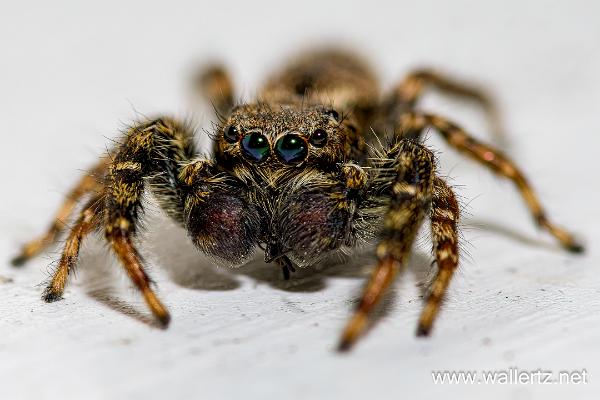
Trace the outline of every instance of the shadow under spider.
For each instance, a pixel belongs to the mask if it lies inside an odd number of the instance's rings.
[[[331,257],[313,267],[297,268],[288,281],[283,279],[281,268],[274,263],[268,264],[264,262],[262,251],[258,250],[252,260],[237,268],[218,267],[211,259],[201,254],[190,242],[183,229],[169,223],[158,231],[150,232],[147,239],[151,244],[151,250],[158,264],[165,266],[165,271],[176,284],[187,288],[203,290],[233,290],[241,285],[235,276],[245,276],[258,283],[266,284],[275,289],[288,292],[309,293],[326,289],[329,278],[344,278],[364,280],[364,284],[357,288],[351,297],[352,303],[359,303],[364,286],[376,262],[373,245],[358,249],[349,257]],[[428,289],[432,258],[423,252],[416,251],[412,253],[407,266],[400,272],[395,284],[390,287],[370,316],[368,330],[372,329],[377,323],[393,309],[398,293],[399,282],[407,278],[407,274],[412,274],[419,287],[420,293],[423,297]],[[160,239],[165,237],[169,237],[169,242]]]
[[[219,266],[210,258],[200,253],[192,244],[183,229],[173,224],[160,221],[160,230],[149,231],[146,240],[149,245],[148,252],[156,263],[162,266],[172,281],[182,287],[200,290],[233,290],[242,285],[236,276],[246,276],[259,283],[264,283],[275,289],[290,292],[316,292],[324,289],[328,278],[344,278],[367,279],[375,263],[373,247],[358,249],[349,257],[331,257],[312,267],[297,268],[289,280],[284,280],[281,269],[276,263],[266,264],[263,259],[263,251],[257,250],[253,258],[244,265],[234,268]],[[412,256],[407,269],[412,271],[419,280],[427,275],[431,261],[423,254],[416,252]],[[168,241],[163,240],[168,237]]]
[[[160,329],[166,329],[166,327],[162,324],[152,315],[149,312],[145,313],[117,297],[109,287],[86,291],[87,295],[96,301],[113,310],[147,325],[153,328]]]
[[[564,249],[557,245],[551,242],[538,239],[518,231],[509,225],[505,225],[491,220],[481,219],[465,219],[462,224],[463,229],[489,232],[499,236],[505,237],[518,243],[537,248],[541,248],[557,252],[564,252]]]
[[[164,329],[164,325],[160,324],[142,302],[136,304],[136,302],[130,303],[120,298],[119,292],[123,290],[120,286],[124,280],[119,277],[118,271],[119,267],[114,259],[107,257],[106,249],[99,245],[98,240],[93,240],[92,246],[87,247],[84,253],[84,263],[78,271],[78,275],[80,275],[80,282],[88,296],[92,299],[110,309],[124,315],[153,328],[160,329]]]
[[[314,292],[326,289],[328,278],[339,278],[362,279],[366,282],[375,262],[372,246],[356,250],[351,257],[329,259],[316,266],[308,268],[297,268],[290,280],[283,280],[281,269],[275,264],[266,264],[262,258],[262,252],[258,251],[253,259],[243,266],[236,268],[219,267],[209,258],[201,254],[191,243],[184,230],[162,217],[155,218],[147,224],[158,228],[147,232],[141,240],[142,253],[152,255],[146,263],[148,269],[157,264],[163,266],[170,279],[179,286],[195,290],[220,291],[234,290],[242,286],[237,276],[246,276],[256,282],[266,284],[275,289],[290,292]],[[96,251],[84,256],[83,277],[82,282],[90,297],[113,310],[121,313],[152,327],[161,328],[150,313],[145,311],[145,305],[133,306],[120,299],[114,290],[121,281],[116,272],[119,268],[114,262],[109,262],[105,252]],[[431,263],[433,258],[424,252],[413,251],[409,262],[396,279],[396,283],[407,278],[407,273],[412,274],[420,289],[421,296],[425,296],[432,270]],[[554,246],[527,236],[497,223],[481,220],[468,220],[463,226],[496,233],[524,244],[555,250]],[[398,296],[398,284],[391,286],[379,305],[374,311],[370,323],[371,328],[393,308],[394,303]],[[354,303],[359,301],[363,284],[352,297]]]
[[[220,291],[235,290],[241,286],[240,276],[245,276],[258,283],[266,284],[275,289],[290,292],[315,292],[327,288],[327,279],[336,278],[363,279],[366,283],[375,261],[372,247],[357,250],[351,257],[329,259],[314,267],[306,268],[297,268],[290,280],[283,280],[281,268],[274,264],[265,264],[262,251],[257,251],[256,256],[246,264],[237,268],[218,267],[211,259],[201,254],[189,240],[183,229],[162,218],[147,224],[158,228],[147,231],[140,239],[141,253],[147,255],[145,265],[152,276],[153,265],[161,265],[171,280],[179,286],[195,290]],[[99,303],[113,310],[154,328],[161,328],[142,302],[129,302],[120,298],[120,292],[129,285],[127,278],[123,279],[120,266],[114,258],[107,255],[107,250],[98,239],[91,239],[82,255],[79,280],[88,296]],[[417,252],[412,255],[410,263],[399,275],[398,280],[403,279],[407,271],[415,275],[417,281],[423,281],[429,272],[430,261],[425,254]],[[397,288],[392,286],[373,313],[371,326],[392,309],[397,293]],[[353,302],[358,302],[362,289],[357,287],[356,293],[352,296]]]

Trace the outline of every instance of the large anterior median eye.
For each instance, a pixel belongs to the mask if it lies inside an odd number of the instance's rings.
[[[250,132],[244,136],[241,142],[241,148],[244,155],[252,161],[261,162],[267,159],[269,155],[270,151],[269,141],[264,135],[259,132]]]
[[[281,161],[289,164],[298,163],[304,160],[308,153],[308,147],[304,139],[299,134],[286,134],[276,141],[275,150],[276,154]]]

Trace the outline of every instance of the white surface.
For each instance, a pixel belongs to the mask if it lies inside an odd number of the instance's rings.
[[[106,1],[99,4],[43,2],[0,5],[0,110],[2,121],[0,169],[3,185],[0,216],[0,399],[41,398],[343,398],[503,398],[596,398],[600,392],[600,317],[597,240],[600,236],[597,165],[600,148],[600,10],[596,2],[464,2],[390,2],[394,6],[377,8],[370,4],[307,2],[184,3],[158,4]],[[432,138],[431,146],[440,152],[442,170],[451,175],[465,203],[465,255],[431,339],[419,341],[413,336],[421,303],[417,282],[429,260],[427,241],[421,240],[407,273],[399,279],[376,326],[348,356],[332,351],[363,283],[364,272],[355,266],[304,275],[287,286],[279,280],[279,272],[261,263],[235,271],[216,270],[198,256],[181,231],[155,215],[148,224],[148,245],[143,248],[160,291],[174,318],[167,331],[154,328],[146,308],[97,240],[88,242],[64,301],[46,305],[39,298],[54,252],[17,271],[7,264],[19,244],[42,231],[65,191],[136,113],[189,116],[192,108],[186,80],[196,63],[220,58],[228,63],[243,94],[249,98],[265,74],[300,46],[343,39],[369,55],[388,86],[415,65],[433,65],[458,76],[483,83],[498,96],[511,140],[510,152],[526,170],[554,219],[576,231],[588,244],[588,254],[579,258],[556,250],[549,236],[536,232],[512,186],[491,177]],[[589,385],[433,385],[431,370],[508,369],[588,370]],[[479,111],[430,95],[426,108],[450,116],[482,138],[487,137],[485,120]]]

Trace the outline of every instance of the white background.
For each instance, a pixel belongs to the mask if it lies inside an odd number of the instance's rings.
[[[418,1],[381,3],[344,1],[153,2],[3,2],[0,6],[0,91],[2,192],[0,218],[0,399],[36,398],[286,398],[470,398],[596,398],[600,392],[600,317],[597,240],[600,236],[597,163],[600,152],[600,8],[595,1],[474,1],[440,2]],[[265,76],[300,48],[328,43],[350,45],[368,56],[387,87],[417,65],[431,66],[490,88],[500,103],[511,144],[505,149],[524,167],[554,219],[574,230],[589,245],[586,256],[573,256],[560,251],[548,235],[537,232],[512,186],[456,155],[433,136],[428,143],[440,153],[440,170],[451,177],[465,207],[463,234],[465,241],[462,263],[431,339],[418,341],[413,335],[421,305],[419,283],[430,260],[426,238],[420,240],[408,269],[395,284],[375,326],[350,355],[340,355],[332,350],[360,292],[370,259],[363,259],[325,271],[301,274],[289,284],[281,282],[278,270],[258,262],[236,271],[217,269],[196,253],[182,231],[151,210],[143,253],[174,320],[167,331],[157,329],[140,299],[98,239],[87,242],[78,271],[61,302],[45,305],[39,297],[57,248],[18,271],[7,263],[21,243],[44,229],[65,191],[109,144],[123,126],[141,114],[165,113],[184,118],[196,113],[207,127],[211,114],[201,112],[188,89],[189,78],[198,65],[218,59],[228,63],[242,96],[249,99]],[[589,385],[432,385],[431,370],[509,369],[588,370]],[[491,137],[481,110],[433,95],[424,102],[427,109],[451,117],[483,139]]]

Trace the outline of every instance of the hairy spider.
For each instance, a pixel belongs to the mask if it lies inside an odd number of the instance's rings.
[[[293,268],[313,265],[324,258],[375,241],[376,264],[357,309],[343,333],[339,349],[349,349],[364,328],[369,314],[406,260],[417,232],[425,217],[430,219],[434,254],[437,268],[417,327],[417,335],[428,335],[459,259],[457,233],[459,210],[452,188],[438,175],[434,154],[419,142],[426,128],[432,128],[452,147],[514,183],[538,225],[555,237],[566,250],[577,252],[584,250],[568,232],[550,222],[527,180],[512,161],[490,146],[480,142],[453,123],[439,116],[417,111],[416,104],[427,87],[478,102],[494,115],[491,100],[481,91],[426,70],[416,71],[382,97],[375,76],[362,60],[351,54],[332,49],[306,53],[270,79],[253,102],[235,105],[233,85],[222,67],[209,68],[199,77],[197,84],[210,99],[221,119],[214,133],[213,157],[205,158],[197,153],[191,128],[167,117],[140,122],[129,128],[120,143],[72,189],[47,232],[24,246],[20,255],[12,263],[20,265],[55,241],[79,202],[87,198],[69,233],[59,263],[42,297],[49,302],[61,299],[69,275],[76,263],[81,242],[91,231],[103,229],[107,241],[158,320],[166,326],[170,319],[169,313],[156,296],[133,241],[142,213],[142,196],[150,191],[166,214],[186,229],[190,238],[201,251],[231,266],[241,265],[252,256],[257,247],[264,250],[265,262],[278,264],[287,280]]]

